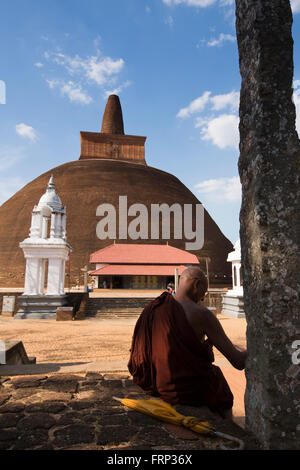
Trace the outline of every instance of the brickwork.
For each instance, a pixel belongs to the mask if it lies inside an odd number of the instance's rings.
[[[119,98],[117,95],[110,95],[108,98],[103,117],[101,133],[106,134],[117,134],[124,135],[124,128],[122,110]]]
[[[147,137],[139,136],[95,133],[91,132],[81,132],[81,152],[80,159],[98,158],[133,161],[136,163],[140,163],[146,165],[145,156],[145,149],[144,145]]]

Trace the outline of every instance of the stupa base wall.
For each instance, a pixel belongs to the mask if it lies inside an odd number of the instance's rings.
[[[222,298],[222,314],[225,315],[235,318],[245,318],[243,296],[238,296],[224,295]]]
[[[67,295],[53,296],[48,295],[41,296],[35,295],[29,296],[23,295],[18,298],[18,310],[14,318],[17,319],[56,319],[56,309],[59,307],[65,306],[68,304]]]

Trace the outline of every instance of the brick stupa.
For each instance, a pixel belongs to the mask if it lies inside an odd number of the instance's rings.
[[[29,229],[32,209],[43,193],[51,175],[55,178],[57,191],[66,206],[67,216],[67,231],[68,241],[73,249],[70,262],[70,271],[71,285],[84,282],[82,268],[89,264],[90,254],[113,243],[111,239],[101,240],[96,236],[96,226],[100,219],[96,215],[96,210],[99,205],[105,203],[111,204],[118,210],[119,196],[127,195],[128,207],[136,202],[147,206],[149,217],[148,226],[150,227],[151,204],[167,203],[170,207],[173,203],[199,205],[198,198],[177,178],[171,174],[147,165],[145,159],[145,137],[124,134],[124,129],[121,105],[118,97],[112,94],[108,100],[104,114],[101,132],[81,132],[81,154],[78,160],[68,162],[48,171],[32,181],[16,193],[0,207],[0,287],[24,287],[25,262],[19,243],[26,237]],[[223,234],[205,209],[204,220],[204,245],[202,249],[192,252],[199,257],[209,257],[211,261],[209,265],[211,281],[220,280],[231,285],[231,267],[227,260],[227,254],[233,250],[233,245]],[[167,244],[166,239],[133,240],[116,238],[115,243],[132,243]],[[171,229],[171,237],[168,243],[176,248],[185,249],[186,239],[175,239]]]
[[[100,158],[121,160],[128,161],[133,161],[139,164],[146,164],[145,159],[145,145],[146,137],[139,136],[125,135],[121,105],[117,95],[110,95],[107,102],[103,118],[101,133],[89,132],[81,132],[81,154],[80,159]]]

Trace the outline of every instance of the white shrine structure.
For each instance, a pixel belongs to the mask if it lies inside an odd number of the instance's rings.
[[[40,199],[38,205],[33,207],[29,237],[19,244],[23,250],[26,261],[25,280],[24,293],[18,298],[18,311],[14,318],[56,318],[56,308],[67,304],[67,297],[64,292],[65,276],[65,263],[69,256],[71,249],[70,245],[66,242],[66,210],[57,194],[53,176],[53,174],[49,181],[46,191]]]
[[[232,289],[228,290],[226,294],[222,297],[222,314],[230,316],[236,318],[244,318],[245,316],[244,312],[243,293],[242,268],[241,270],[241,254],[240,239],[234,244],[234,251],[228,254],[227,261],[232,263],[232,277],[233,285]]]

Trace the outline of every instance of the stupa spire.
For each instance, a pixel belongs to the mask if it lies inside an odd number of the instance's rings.
[[[123,121],[122,110],[119,98],[117,95],[109,95],[108,99],[103,116],[101,134],[117,134],[124,135],[124,128]]]
[[[48,183],[47,189],[53,189],[55,190],[56,188],[54,180],[54,177],[52,173]]]

